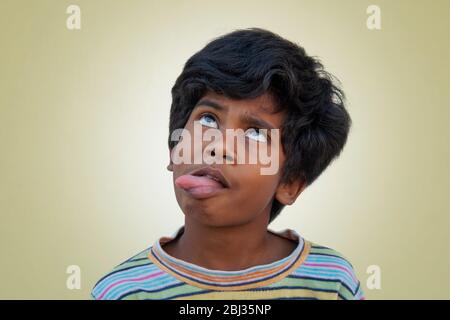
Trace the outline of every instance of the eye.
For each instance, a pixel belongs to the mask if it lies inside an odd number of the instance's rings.
[[[247,136],[251,139],[261,142],[267,142],[268,140],[267,133],[262,132],[267,130],[265,130],[257,128],[249,128],[246,132],[246,136]]]
[[[217,123],[214,117],[208,114],[204,114],[200,116],[199,122],[203,125],[209,127],[215,128],[219,128],[218,127]]]

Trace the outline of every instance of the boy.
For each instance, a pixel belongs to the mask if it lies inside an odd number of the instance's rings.
[[[343,102],[344,94],[334,83],[319,61],[307,55],[303,48],[269,31],[257,27],[233,32],[215,39],[189,59],[172,89],[172,101],[169,130],[170,163],[166,169],[173,172],[174,187],[177,201],[185,216],[185,224],[169,237],[162,237],[152,246],[121,264],[97,282],[92,291],[93,299],[363,299],[363,293],[350,263],[336,251],[310,242],[291,229],[276,232],[267,228],[286,205],[291,205],[305,188],[313,182],[340,153],[346,142],[351,122]],[[262,173],[267,161],[241,161],[255,154],[252,143],[263,149],[270,148],[269,162],[274,169]],[[242,133],[238,138],[237,146],[223,135],[229,131]],[[208,132],[217,135],[213,142],[203,136]],[[200,131],[201,140],[195,139]]]

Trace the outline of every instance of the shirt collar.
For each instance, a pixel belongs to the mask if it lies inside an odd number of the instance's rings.
[[[181,235],[184,231],[184,226],[180,226],[171,236],[164,236],[158,239],[149,251],[149,259],[159,267],[178,279],[195,286],[202,288],[217,290],[239,290],[264,286],[282,279],[302,264],[309,252],[310,243],[304,239],[294,230],[290,229],[286,229],[279,231],[268,229],[268,231],[283,237],[297,242],[297,247],[287,256],[271,263],[255,266],[241,270],[232,271],[216,270],[208,269],[176,258],[170,255],[162,249],[162,245],[172,240]]]

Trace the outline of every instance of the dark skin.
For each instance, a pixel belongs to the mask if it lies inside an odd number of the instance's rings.
[[[176,198],[185,216],[184,233],[161,247],[170,255],[205,268],[225,271],[242,270],[253,266],[270,263],[288,256],[296,248],[297,243],[274,234],[267,230],[272,202],[275,197],[282,204],[291,205],[307,185],[302,180],[287,184],[280,183],[281,169],[275,175],[261,175],[260,167],[269,167],[259,163],[253,164],[228,163],[210,165],[220,169],[232,186],[223,193],[206,199],[195,199],[174,184]],[[223,106],[222,110],[198,103],[192,112],[185,127],[193,135],[193,124],[206,114],[214,116],[218,128],[225,135],[225,129],[244,129],[255,128],[241,118],[241,114],[249,114],[264,121],[272,127],[280,129],[285,116],[284,112],[275,112],[275,102],[268,93],[254,99],[236,100],[209,91],[198,101],[211,100]],[[171,162],[166,169],[173,172],[173,182],[179,177],[205,165],[193,164],[175,164]],[[221,144],[214,145],[215,148],[223,148],[222,155],[234,158],[236,150],[228,150],[228,145],[226,141]],[[279,148],[279,169],[283,166],[285,159],[283,148]],[[205,148],[210,142],[204,142],[201,147]]]

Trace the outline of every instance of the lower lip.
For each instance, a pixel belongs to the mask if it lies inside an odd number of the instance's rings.
[[[201,187],[196,187],[184,190],[186,192],[194,198],[197,199],[204,199],[212,197],[216,195],[218,195],[226,191],[228,188],[223,187],[221,188],[212,187],[208,186],[199,186]]]

